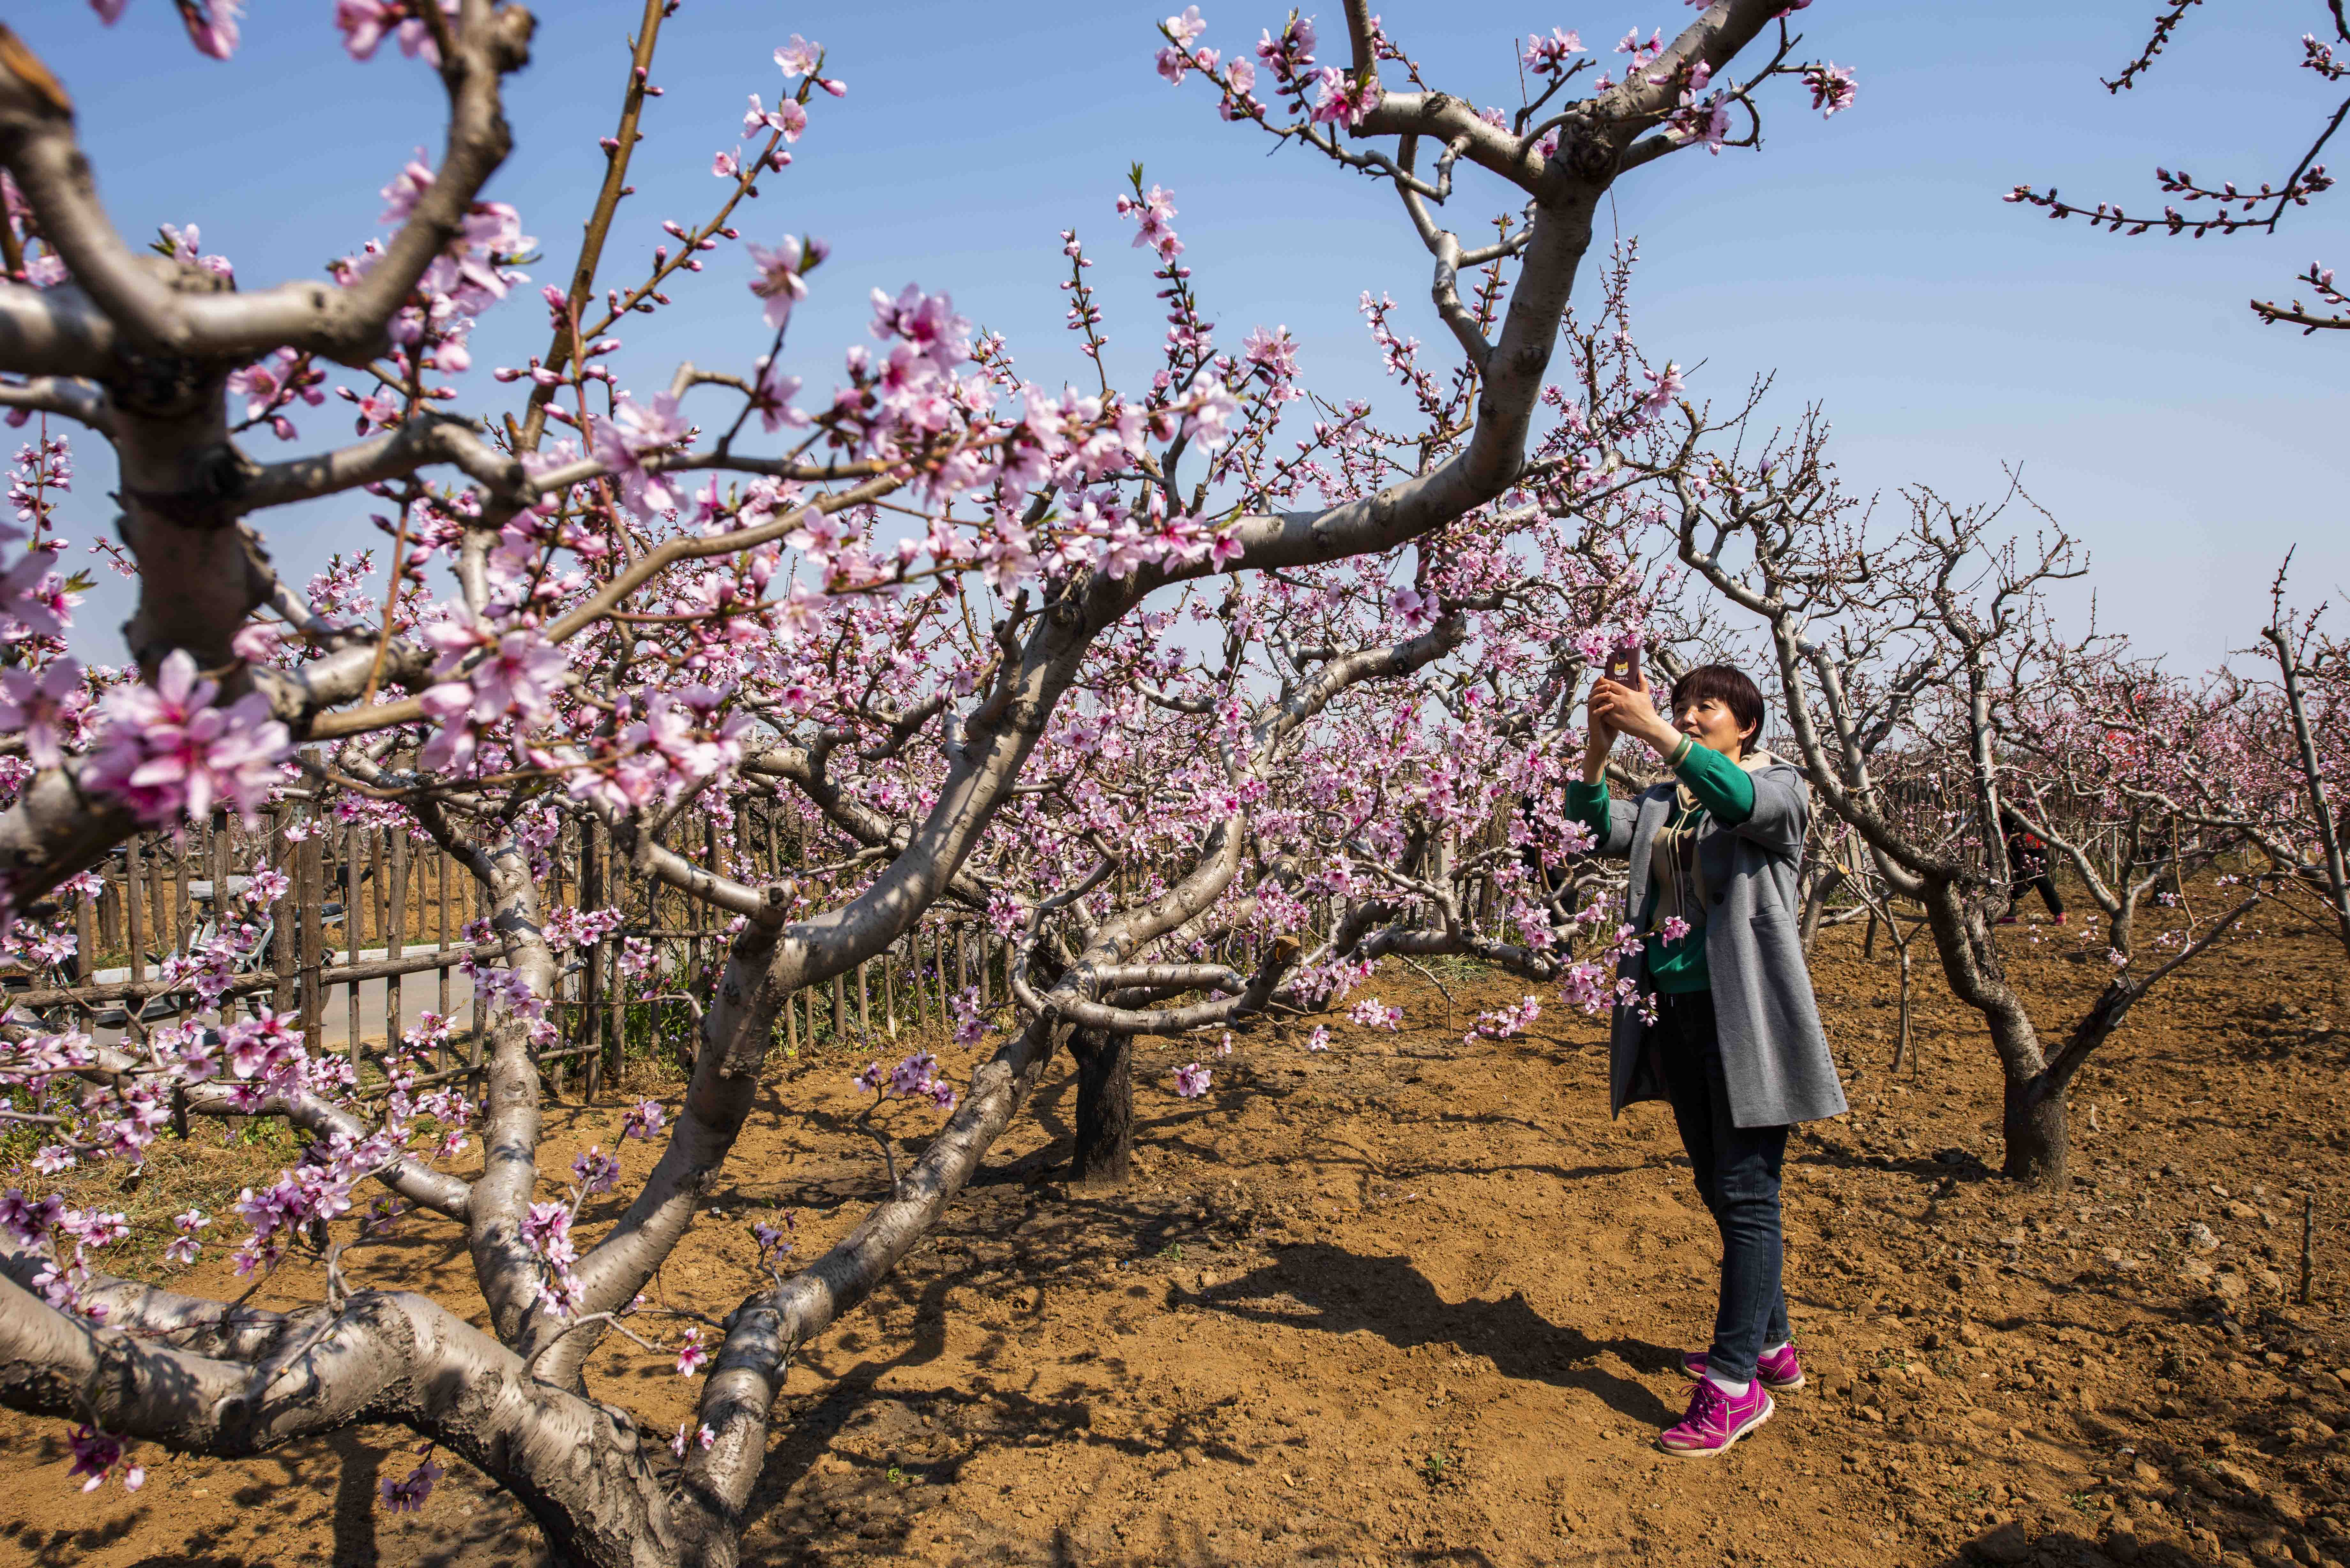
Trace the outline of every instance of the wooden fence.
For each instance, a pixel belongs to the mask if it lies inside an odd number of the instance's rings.
[[[504,945],[473,923],[484,913],[479,884],[458,861],[402,828],[339,820],[296,800],[270,809],[253,830],[226,818],[175,835],[134,835],[94,870],[95,890],[62,896],[78,940],[62,986],[10,981],[6,1003],[75,1027],[142,1035],[151,1026],[191,1020],[198,1000],[183,960],[228,924],[252,927],[249,947],[226,988],[224,1010],[262,1006],[297,1016],[312,1048],[347,1050],[365,1095],[384,1091],[383,1056],[429,1011],[445,1023],[424,1054],[419,1085],[480,1078],[487,1012],[464,967],[474,955],[494,963]],[[556,1041],[533,1052],[559,1096],[575,1073],[590,1098],[660,1039],[687,1057],[731,940],[723,919],[702,903],[615,870],[603,833],[572,825],[548,846],[542,917],[566,905],[588,913],[618,905],[624,919],[608,935],[557,953]],[[780,1028],[788,1051],[825,1039],[868,1042],[879,1055],[902,1027],[925,1030],[948,1019],[950,995],[974,987],[985,1007],[1004,1000],[1004,946],[973,916],[938,914],[855,971],[790,998]],[[793,875],[808,863],[807,846],[788,824],[745,811],[732,826],[733,869],[756,877]],[[284,877],[283,894],[263,905],[249,895],[262,871]],[[703,852],[721,851],[718,818],[703,817]]]

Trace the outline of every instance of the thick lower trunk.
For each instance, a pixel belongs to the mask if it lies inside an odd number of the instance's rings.
[[[1129,1177],[1133,1139],[1132,1034],[1081,1029],[1073,1035],[1070,1045],[1077,1065],[1077,1096],[1071,1179],[1084,1184],[1120,1185]]]
[[[2069,1140],[2066,1101],[2064,1088],[2051,1084],[2044,1075],[2027,1081],[2006,1080],[2002,1127],[2005,1153],[2002,1175],[2037,1189],[2060,1192],[2069,1189]]]

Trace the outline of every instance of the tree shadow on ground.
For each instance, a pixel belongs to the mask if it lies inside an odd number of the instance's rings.
[[[2095,1537],[2067,1529],[2052,1529],[2033,1536],[2021,1521],[2011,1521],[1981,1531],[1958,1545],[1923,1562],[1920,1568],[1985,1568],[1989,1565],[2030,1563],[2049,1568],[2100,1568],[2116,1561]],[[2148,1542],[2131,1561],[2135,1568],[2219,1568],[2224,1556],[2171,1542]]]

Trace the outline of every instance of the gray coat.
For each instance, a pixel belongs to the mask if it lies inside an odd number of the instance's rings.
[[[1847,1108],[1822,1028],[1798,934],[1798,867],[1809,815],[1808,788],[1800,769],[1766,753],[1751,758],[1747,768],[1755,788],[1755,808],[1746,822],[1726,827],[1709,814],[1699,831],[1696,850],[1709,899],[1704,938],[1720,1044],[1734,1122],[1741,1127],[1767,1127],[1840,1115]],[[1671,809],[1676,786],[1669,780],[1631,801],[1610,800],[1608,830],[1594,852],[1630,861],[1626,919],[1646,930],[1655,894],[1650,869],[1650,850]],[[1646,1026],[1634,1007],[1617,1007],[1611,1034],[1611,1114],[1619,1116],[1628,1103],[1665,1097],[1658,1064],[1644,1051]],[[1617,974],[1645,983],[1645,952],[1622,959]]]

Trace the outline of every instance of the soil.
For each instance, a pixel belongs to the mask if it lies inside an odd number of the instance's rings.
[[[1787,1162],[1788,1296],[1810,1378],[1754,1436],[1715,1460],[1670,1459],[1651,1442],[1686,1399],[1674,1357],[1710,1329],[1717,1245],[1661,1106],[1607,1120],[1601,1023],[1552,1009],[1522,1038],[1463,1045],[1471,1013],[1520,994],[1504,978],[1439,970],[1453,1002],[1406,970],[1372,988],[1407,1011],[1397,1033],[1336,1024],[1326,1054],[1288,1023],[1237,1033],[1204,1099],[1177,1099],[1170,1075],[1201,1046],[1147,1042],[1138,1053],[1138,1172],[1121,1190],[1074,1190],[1061,1181],[1075,1082],[1063,1064],[972,1189],[876,1298],[814,1345],[792,1373],[746,1554],[767,1563],[1103,1564],[1465,1563],[2317,1563],[2350,1557],[2350,1243],[2342,1231],[2350,973],[2323,932],[2279,919],[2254,942],[2177,976],[2093,1062],[2074,1094],[2073,1190],[2033,1195],[1997,1178],[1998,1079],[1984,1034],[1920,964],[1916,1071],[1892,1074],[1894,963],[1862,961],[1856,928],[1823,932],[1814,970],[1855,1113],[1798,1130]],[[234,1464],[142,1449],[146,1487],[80,1497],[67,1480],[62,1422],[0,1416],[0,1561],[46,1564],[526,1564],[546,1555],[520,1511],[459,1462],[418,1514],[383,1512],[377,1486],[417,1462],[408,1433],[370,1428]],[[793,1210],[805,1258],[844,1232],[882,1184],[841,1053],[783,1061],[722,1191],[650,1295],[723,1315],[754,1277],[750,1222]],[[2105,975],[2103,940],[2032,922],[2011,931],[2012,967],[2051,1024],[2075,1017]],[[350,1260],[359,1280],[469,1297],[463,1246],[434,1221]],[[591,1383],[668,1434],[691,1407],[670,1358],[616,1340],[591,1365]],[[233,1184],[283,1152],[208,1143],[159,1160],[156,1189],[109,1199],[161,1211],[207,1179]],[[617,1142],[619,1102],[553,1113],[550,1151]],[[224,1259],[208,1256],[178,1281],[198,1293],[234,1293]],[[2299,1302],[2303,1203],[2314,1206],[2314,1300]],[[936,1116],[898,1106],[884,1116],[909,1147]]]

